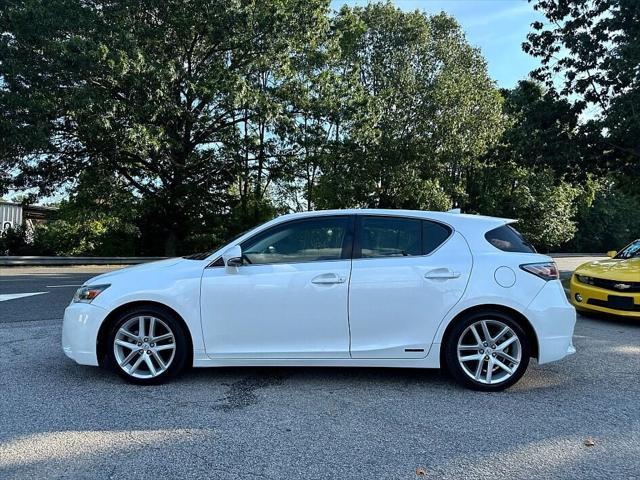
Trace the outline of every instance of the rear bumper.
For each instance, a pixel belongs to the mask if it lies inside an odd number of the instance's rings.
[[[603,313],[631,318],[636,318],[640,319],[640,293],[630,293],[626,294],[621,292],[613,291],[581,283],[577,281],[574,274],[570,282],[570,301],[577,309]],[[638,311],[628,310],[622,310],[602,305],[608,303],[608,299],[609,295],[632,298]],[[581,296],[582,301],[578,302],[575,297],[577,293]],[[602,304],[598,305],[589,303],[591,301],[595,301]]]
[[[72,303],[65,309],[62,332],[62,348],[65,354],[70,358],[80,364],[97,366],[99,363],[97,357],[97,339],[99,328],[108,312],[102,308],[91,304],[81,303]]]
[[[531,323],[536,333],[538,341],[538,363],[543,364],[561,359],[576,352],[572,340],[576,319],[576,312],[573,306],[567,300],[563,287],[559,281],[549,281],[542,289],[527,308],[524,313]]]

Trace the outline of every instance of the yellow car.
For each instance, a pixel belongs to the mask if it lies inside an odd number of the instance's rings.
[[[640,238],[628,245],[619,252],[609,252],[610,259],[595,261],[583,264],[576,269],[570,281],[570,301],[578,311],[588,311],[599,312],[640,319]]]

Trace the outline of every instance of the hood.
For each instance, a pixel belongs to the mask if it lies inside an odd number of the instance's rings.
[[[581,265],[576,269],[575,273],[588,276],[599,278],[619,281],[640,282],[640,257],[626,259],[609,259],[594,261]]]
[[[84,285],[94,285],[102,283],[108,283],[111,279],[134,273],[153,271],[160,271],[169,267],[171,267],[188,260],[179,257],[156,261],[131,266],[105,273],[91,278],[84,283]]]

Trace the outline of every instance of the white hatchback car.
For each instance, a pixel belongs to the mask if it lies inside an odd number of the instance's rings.
[[[505,389],[522,377],[532,356],[541,364],[558,360],[576,351],[571,343],[576,316],[565,295],[555,263],[547,256],[539,255],[505,219],[449,213],[393,210],[334,210],[285,215],[261,225],[214,252],[140,265],[97,276],[80,288],[65,312],[62,339],[64,353],[82,365],[107,365],[132,382],[146,384],[162,382],[188,366],[345,366],[435,368],[445,366],[458,381],[471,388],[488,391]]]

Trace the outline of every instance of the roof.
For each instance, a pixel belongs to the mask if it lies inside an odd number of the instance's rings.
[[[25,204],[0,200],[0,205],[7,205],[12,206],[21,207],[25,209],[37,210],[48,211],[54,211],[59,208],[54,206],[49,206],[35,205]]]
[[[313,211],[292,213],[278,217],[274,220],[281,220],[287,218],[301,218],[314,216],[355,214],[364,215],[379,215],[402,216],[430,219],[451,225],[457,229],[464,229],[465,226],[472,228],[491,228],[509,223],[517,222],[516,220],[489,216],[470,214],[462,214],[449,212],[414,210],[389,209],[337,209],[333,210],[319,210]]]

